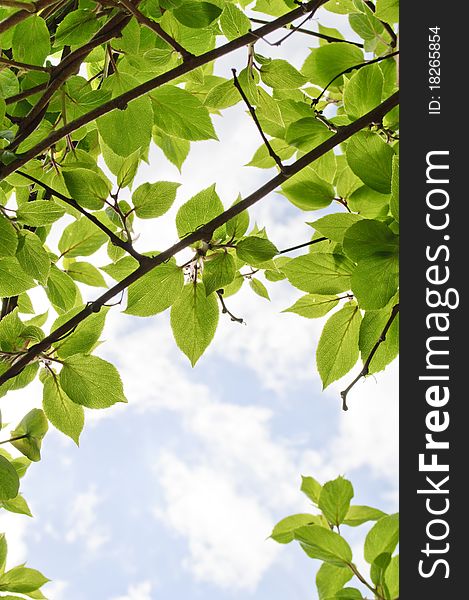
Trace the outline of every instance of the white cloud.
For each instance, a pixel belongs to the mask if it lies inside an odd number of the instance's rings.
[[[28,517],[15,514],[2,510],[0,513],[0,532],[5,534],[8,546],[7,565],[8,569],[13,567],[26,561],[27,557],[27,543]]]
[[[68,582],[61,580],[56,580],[46,584],[42,590],[46,596],[52,600],[65,600],[67,591],[70,586]]]
[[[65,534],[65,540],[70,543],[82,541],[89,552],[95,552],[110,539],[108,534],[102,524],[100,524],[96,514],[97,508],[103,501],[103,497],[98,494],[94,486],[86,491],[78,494],[73,501],[68,518],[68,525]]]
[[[151,592],[152,590],[152,586],[150,581],[145,581],[135,584],[131,584],[128,589],[126,594],[118,597],[113,597],[112,600],[152,600]]]

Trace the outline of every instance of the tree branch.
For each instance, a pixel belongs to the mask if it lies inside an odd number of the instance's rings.
[[[347,395],[359,380],[369,374],[369,366],[380,345],[386,340],[386,336],[391,326],[399,311],[399,304],[396,304],[393,308],[390,316],[379,338],[373,347],[364,364],[362,369],[355,379],[350,383],[348,387],[341,392],[341,397],[343,402],[342,409],[345,411],[349,410],[346,401],[347,401]]]
[[[327,241],[329,239],[325,237],[319,237],[321,238],[314,239],[296,246],[285,249],[278,252],[278,255],[283,254],[297,250],[323,241]]]
[[[153,257],[143,257],[139,267],[129,275],[115,285],[94,301],[87,304],[85,308],[38,343],[30,347],[25,354],[18,358],[10,368],[0,376],[0,385],[19,374],[24,368],[40,354],[52,347],[58,340],[91,315],[98,312],[106,303],[159,265],[166,262],[176,254],[198,241],[210,238],[216,229],[231,219],[258,202],[272,192],[287,179],[291,177],[335,147],[343,142],[362,129],[374,122],[381,119],[398,104],[398,93],[396,92],[377,107],[352,123],[342,128],[339,132],[308,152],[288,167],[288,172],[279,174],[251,194],[216,217],[159,254]]]
[[[24,118],[13,141],[8,145],[8,150],[13,151],[38,127],[46,111],[50,101],[57,90],[66,82],[68,78],[77,73],[84,59],[92,50],[104,43],[118,36],[131,19],[131,15],[117,14],[104,24],[89,42],[69,54],[57,65],[53,68],[50,81],[46,85],[45,92]]]
[[[397,45],[397,36],[396,34],[390,25],[384,21],[380,20],[379,21],[390,36],[391,37],[391,41],[390,46],[394,49]],[[365,0],[365,3],[372,12],[375,13],[376,9],[375,5],[369,0]]]
[[[8,65],[7,66],[24,70],[35,71],[50,73],[51,69],[50,67],[44,67],[20,62],[13,60],[8,59],[0,56],[0,64]]]
[[[59,1],[57,0],[39,0],[36,2],[34,2],[28,5],[31,8],[24,8],[14,13],[5,19],[0,23],[0,34],[3,33],[17,24],[28,18],[32,14],[37,13],[48,6],[55,4]]]
[[[355,65],[344,70],[334,77],[325,87],[317,98],[313,99],[313,104],[316,105],[327,90],[334,81],[343,75],[362,68],[369,65],[380,62],[400,54],[398,51],[393,52],[369,61]]]
[[[233,67],[232,71],[234,80],[234,85],[240,94],[247,107],[256,126],[268,151],[269,154],[273,159],[282,173],[285,169],[285,168],[280,158],[277,154],[273,149],[269,141],[265,135],[256,114],[255,108],[251,104],[248,99],[237,77],[236,71]]]
[[[135,17],[138,22],[151,30],[168,44],[177,52],[182,56],[183,60],[187,60],[195,56],[189,52],[183,47],[162,28],[160,24],[154,21],[139,11],[133,3],[129,0],[119,0],[120,3]]]
[[[333,42],[339,42],[357,46],[358,47],[363,48],[363,44],[354,41],[346,40],[323,34],[306,29],[299,27],[294,29],[295,31],[322,39],[323,39],[330,43]],[[266,24],[270,22],[265,20],[254,18],[250,18],[250,21],[257,24]],[[286,25],[284,27],[289,29],[292,26]]]
[[[300,17],[309,11],[315,11],[327,0],[313,0],[295,9],[253,32],[248,33],[234,40],[201,55],[190,59],[174,68],[145,82],[96,108],[52,133],[14,161],[0,169],[0,179],[12,173],[31,159],[35,157],[67,135],[101,116],[110,112],[115,109],[124,110],[129,102],[200,67],[247,45],[253,43],[259,38],[273,32]]]
[[[219,289],[221,290],[216,290],[216,293],[219,299],[222,309],[222,313],[224,314],[228,314],[231,320],[231,321],[243,324],[245,323],[243,318],[237,317],[233,315],[227,307],[224,300],[223,295],[223,290]]]
[[[35,183],[40,186],[50,194],[58,198],[79,212],[105,233],[110,239],[113,245],[120,247],[136,259],[137,261],[142,262],[143,256],[134,249],[131,242],[122,240],[111,230],[107,226],[100,222],[94,214],[88,212],[75,200],[68,197],[32,176],[22,171],[17,171],[18,174]]]

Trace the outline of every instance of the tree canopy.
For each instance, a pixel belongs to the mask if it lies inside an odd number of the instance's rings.
[[[99,0],[0,0],[0,371],[0,395],[25,387],[38,377],[43,385],[43,406],[26,414],[4,441],[22,455],[0,448],[0,501],[4,509],[30,515],[19,481],[32,462],[39,461],[42,441],[50,424],[78,443],[88,409],[102,409],[127,400],[117,368],[96,354],[108,312],[122,300],[127,314],[148,318],[168,310],[174,340],[194,366],[214,338],[220,315],[242,322],[230,309],[230,297],[247,283],[261,302],[269,299],[276,282],[285,280],[300,292],[297,301],[286,310],[308,319],[328,316],[316,351],[317,368],[324,387],[348,374],[360,362],[361,368],[342,393],[342,406],[347,410],[347,395],[360,378],[382,370],[398,355],[399,127],[396,26],[399,4],[393,0],[314,0],[302,3],[291,0]],[[249,167],[277,173],[246,197],[219,198],[215,182],[180,206],[175,221],[178,237],[170,247],[141,253],[136,248],[140,220],[165,218],[185,181],[141,181],[141,164],[151,164],[154,146],[183,173],[184,161],[200,140],[218,140],[213,118],[240,102],[259,135],[259,148],[248,161]],[[248,209],[276,190],[304,215],[311,230],[310,239],[280,250],[263,226],[251,223]],[[48,579],[21,565],[0,575],[0,590],[42,598],[39,589]],[[291,36],[303,36],[310,49],[301,68],[287,59],[260,54],[257,47],[284,49]],[[310,25],[319,9],[346,16],[355,39],[346,39],[339,30]],[[337,564],[312,550],[316,526],[302,519],[301,533],[293,535],[307,552],[339,568]],[[247,66],[241,70],[216,70],[217,59],[244,51]],[[38,314],[33,301],[37,289],[47,297],[50,311]],[[376,567],[371,579],[378,588],[393,559]],[[83,301],[83,289],[97,288],[94,300]],[[0,570],[7,550],[4,537],[0,543]],[[192,258],[180,261],[180,251],[189,250]],[[319,219],[309,213],[328,208]],[[319,535],[339,536],[326,528]],[[318,504],[327,520],[328,509]]]

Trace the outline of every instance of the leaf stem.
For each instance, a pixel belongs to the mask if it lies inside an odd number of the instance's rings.
[[[386,336],[394,320],[399,312],[399,304],[396,304],[392,309],[390,316],[380,336],[370,352],[360,372],[350,384],[341,393],[342,403],[342,409],[347,412],[348,408],[346,401],[347,396],[350,391],[361,378],[369,374],[369,366],[380,345],[386,340]]]

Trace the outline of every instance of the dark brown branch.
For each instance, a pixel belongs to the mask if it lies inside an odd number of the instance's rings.
[[[339,42],[357,46],[358,47],[363,48],[363,44],[354,41],[346,40],[323,34],[306,29],[300,27],[296,28],[295,26],[295,31],[322,39],[330,43],[333,42]],[[259,24],[266,24],[270,22],[265,20],[254,18],[250,18],[251,22]],[[287,25],[286,28],[290,28],[293,26]]]
[[[15,95],[7,98],[5,100],[6,105],[12,104],[24,99],[47,88],[48,82],[44,82],[35,86],[22,91]]]
[[[396,304],[393,308],[390,316],[379,338],[373,347],[363,366],[362,370],[360,372],[347,388],[341,392],[341,396],[343,404],[342,409],[347,412],[348,408],[346,401],[347,396],[350,391],[361,378],[369,374],[369,367],[372,360],[382,343],[386,341],[386,336],[391,326],[399,311],[399,304]]]
[[[0,169],[0,179],[12,173],[26,163],[69,134],[103,115],[108,113],[115,109],[124,110],[129,102],[200,67],[245,46],[255,42],[259,38],[273,32],[300,17],[309,11],[315,11],[327,0],[311,0],[311,1],[277,19],[253,32],[248,33],[219,47],[188,60],[174,68],[145,82],[96,108],[52,133],[14,161]]]
[[[86,211],[76,200],[68,197],[32,176],[22,171],[17,171],[18,174],[37,184],[53,196],[58,198],[79,212],[105,233],[110,239],[113,245],[120,247],[141,263],[143,256],[134,249],[130,241],[121,240],[116,234],[105,225],[99,221],[95,215]]]
[[[0,34],[6,31],[17,24],[26,19],[32,14],[40,12],[43,9],[50,5],[56,4],[59,0],[40,0],[36,2],[31,4],[29,9],[22,9],[14,13],[5,19],[0,23]]]
[[[186,60],[194,56],[189,52],[183,47],[162,28],[160,24],[154,21],[139,11],[133,3],[129,0],[119,0],[120,3],[135,17],[138,22],[153,31],[156,35],[162,39],[176,51],[180,54],[183,59]]]
[[[335,76],[325,87],[317,98],[313,99],[313,104],[316,105],[327,90],[334,81],[342,76],[355,70],[358,70],[369,65],[377,63],[395,56],[399,55],[399,51],[395,51],[395,52],[376,58],[372,60],[357,64],[344,70]]]
[[[397,36],[396,34],[390,25],[384,21],[380,20],[379,21],[383,26],[391,38],[391,41],[390,46],[394,49],[397,45]],[[369,0],[365,0],[365,3],[372,12],[375,13],[376,9],[375,5]]]
[[[45,89],[44,93],[35,105],[31,109],[22,122],[14,139],[8,147],[8,150],[12,151],[16,149],[39,125],[55,92],[73,75],[77,73],[83,61],[92,50],[118,36],[131,19],[131,15],[127,15],[117,14],[104,24],[88,43],[82,46],[69,54],[57,65],[53,68],[51,78]]]
[[[226,314],[230,317],[231,321],[243,324],[245,323],[243,318],[237,317],[228,309],[224,300],[223,295],[223,289],[222,291],[221,289],[216,291],[216,293],[219,299],[222,309],[222,314]]]
[[[33,71],[37,71],[41,72],[50,73],[51,69],[50,67],[44,67],[20,62],[13,60],[8,59],[0,56],[0,64],[19,69]]]
[[[285,168],[280,158],[274,150],[271,145],[268,139],[264,133],[256,114],[255,108],[251,104],[248,99],[237,77],[236,71],[233,67],[232,71],[234,80],[234,85],[238,91],[247,107],[256,126],[268,151],[269,154],[282,172],[286,169]]]
[[[328,241],[328,238],[324,237],[319,237],[321,238],[314,239],[296,246],[285,249],[278,252],[278,255],[283,254],[297,250],[323,241]]]
[[[18,303],[18,296],[13,296],[11,297],[7,297],[2,299],[2,305],[0,315],[0,320],[1,320],[10,313],[17,307]]]
[[[93,302],[88,303],[85,308],[38,343],[32,346],[5,372],[0,377],[0,385],[19,374],[30,362],[53,346],[57,340],[75,327],[92,314],[98,312],[106,303],[159,265],[164,263],[181,251],[198,241],[210,239],[214,231],[231,219],[260,201],[288,179],[359,131],[376,121],[381,119],[399,103],[397,91],[377,107],[352,123],[344,127],[336,134],[332,136],[315,148],[304,155],[288,167],[288,172],[279,174],[245,198],[159,254],[153,257],[144,257],[138,268],[133,272],[115,285]]]

